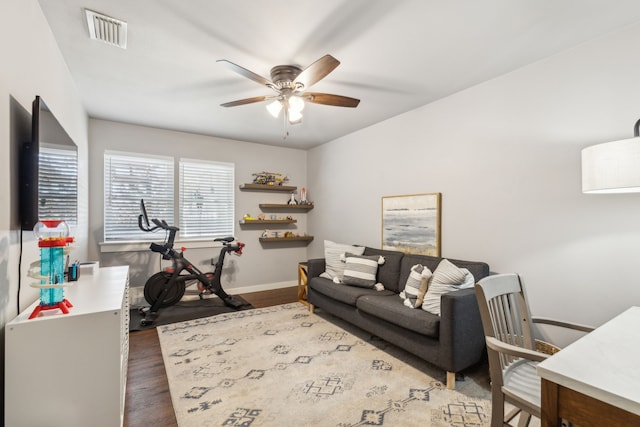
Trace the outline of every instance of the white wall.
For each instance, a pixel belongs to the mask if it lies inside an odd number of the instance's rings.
[[[0,3],[0,15],[7,18],[0,28],[0,50],[2,54],[2,65],[0,69],[0,96],[5,99],[0,104],[0,116],[1,124],[0,143],[4,155],[0,156],[0,181],[4,189],[0,192],[0,244],[2,256],[0,271],[0,279],[4,284],[0,289],[0,304],[3,322],[16,316],[16,305],[19,239],[17,192],[18,185],[17,178],[17,151],[21,142],[31,137],[31,104],[36,95],[40,95],[78,146],[79,168],[79,225],[74,231],[77,243],[73,254],[80,259],[86,258],[87,249],[87,227],[88,193],[87,160],[87,116],[81,104],[77,90],[36,0],[11,0]],[[40,259],[33,234],[28,231],[23,233],[24,251],[22,258],[23,273],[29,264]],[[37,292],[23,283],[21,298],[21,309],[38,298]]]
[[[255,192],[239,191],[239,184],[252,182],[252,173],[264,171],[281,172],[291,177],[288,184],[301,188],[306,186],[306,151],[297,149],[267,146],[245,142],[93,119],[90,122],[90,139],[92,146],[90,157],[91,178],[90,183],[91,198],[90,243],[91,256],[101,261],[101,266],[127,264],[131,266],[131,287],[142,286],[148,277],[159,270],[159,256],[149,251],[147,245],[143,245],[142,250],[117,254],[100,253],[99,243],[103,241],[103,160],[105,150],[157,154],[172,156],[177,160],[181,157],[234,163],[236,187],[235,198],[235,237],[246,244],[242,257],[230,256],[226,258],[222,283],[225,290],[235,293],[293,285],[297,277],[297,262],[306,260],[306,245],[294,243],[261,245],[258,239],[263,230],[255,226],[241,227],[238,222],[247,212],[256,217],[260,214],[259,203],[286,203],[291,195],[286,192]],[[188,259],[205,271],[212,271],[211,257],[217,257],[219,249],[190,248],[190,244],[186,243]],[[307,231],[306,213],[292,213],[299,223],[288,228],[273,227],[274,230],[301,232]],[[164,235],[158,232],[158,242],[162,242]],[[286,215],[292,212],[281,212]]]
[[[67,132],[78,145],[79,166],[79,226],[73,231],[78,241],[73,254],[82,260],[87,254],[87,231],[88,189],[87,166],[87,117],[79,98],[77,90],[46,21],[36,0],[8,0],[0,2],[0,15],[4,18],[0,30],[0,50],[2,58],[0,69],[0,178],[0,325],[1,329],[0,344],[2,359],[0,363],[4,364],[4,325],[17,315],[18,268],[20,248],[20,237],[18,211],[18,149],[23,140],[29,140],[31,133],[31,104],[36,95],[41,95]],[[25,230],[22,260],[22,286],[20,300],[20,311],[39,298],[38,291],[28,286],[29,281],[24,275],[29,264],[39,259],[38,249],[32,233]]]
[[[640,285],[637,268],[640,251],[640,195],[582,195],[580,150],[588,145],[632,136],[633,125],[640,116],[640,56],[634,55],[640,35],[640,24],[555,56],[309,151],[308,180],[318,202],[310,217],[310,226],[316,238],[309,249],[310,257],[322,256],[322,239],[381,246],[381,196],[442,192],[442,255],[448,257],[486,261],[495,272],[517,272],[524,277],[533,314],[599,325],[631,305],[640,305]]]

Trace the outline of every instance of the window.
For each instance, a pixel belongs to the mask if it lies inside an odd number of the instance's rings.
[[[138,226],[138,217],[140,213],[140,199],[144,199],[149,217],[164,220],[171,225],[177,224],[180,228],[178,239],[196,239],[220,237],[234,235],[234,164],[188,159],[179,159],[179,197],[177,202],[174,197],[174,158],[167,157],[127,153],[105,152],[104,161],[104,238],[105,242],[153,240],[159,240],[157,235],[141,231]],[[178,206],[177,219],[173,211]]]
[[[48,147],[44,144],[40,146],[39,155],[38,200],[39,206],[38,210],[40,218],[53,219],[64,219],[70,227],[77,225],[77,206],[78,184],[77,152],[73,149],[68,150]]]
[[[179,163],[180,186],[179,195],[179,222],[180,234],[181,238],[200,238],[219,237],[233,235],[234,229],[234,165],[229,163],[211,162],[187,159],[181,159]]]
[[[104,161],[104,238],[106,242],[115,241],[157,240],[157,236],[140,230],[138,226],[138,217],[140,213],[140,199],[144,199],[149,214],[154,218],[163,219],[172,225],[174,221],[174,158],[126,153],[105,152]]]

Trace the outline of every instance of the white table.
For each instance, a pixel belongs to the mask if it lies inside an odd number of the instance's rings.
[[[582,427],[595,426],[640,426],[640,307],[632,307],[616,317],[539,364],[537,370],[542,380],[542,427],[560,426],[563,419],[576,423]]]
[[[5,426],[37,426],[60,427],[76,426],[113,427],[123,425],[128,355],[128,329],[129,319],[128,292],[128,266],[101,268],[92,275],[82,275],[74,285],[65,289],[65,296],[73,305],[65,315],[58,310],[45,310],[35,319],[28,319],[39,301],[37,301],[5,326]]]

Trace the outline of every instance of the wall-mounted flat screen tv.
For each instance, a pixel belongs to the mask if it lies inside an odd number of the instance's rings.
[[[22,230],[32,230],[35,224],[42,219],[63,219],[71,226],[77,225],[78,183],[77,146],[64,129],[42,99],[37,95],[32,105],[32,138],[22,144],[20,156],[20,217]]]

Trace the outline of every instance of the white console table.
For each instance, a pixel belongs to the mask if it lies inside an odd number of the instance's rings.
[[[128,298],[128,266],[101,268],[92,275],[84,275],[72,286],[65,289],[65,296],[73,306],[68,314],[63,314],[58,310],[42,311],[38,318],[28,319],[39,300],[5,326],[5,426],[123,426],[128,354],[129,303]]]
[[[640,360],[640,307],[632,307],[537,365],[537,371],[541,378],[541,423],[542,427],[561,427],[563,418],[584,427],[593,426],[640,426],[640,371],[638,367]]]

